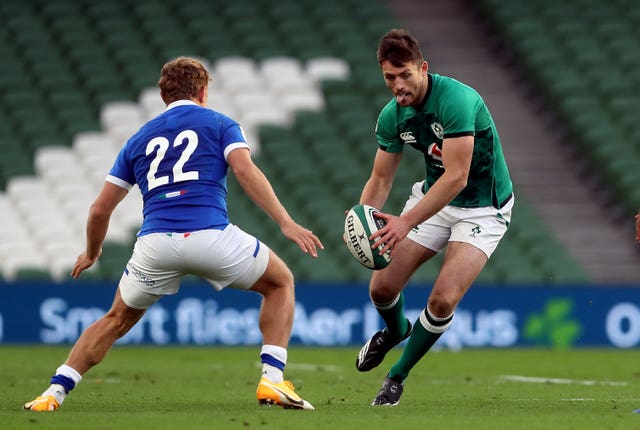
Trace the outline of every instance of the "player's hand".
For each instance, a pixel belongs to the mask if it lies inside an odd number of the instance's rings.
[[[78,256],[73,268],[71,272],[71,276],[75,279],[77,279],[83,271],[93,266],[98,259],[102,253],[102,248],[99,253],[95,258],[89,258],[86,251],[82,253]]]
[[[303,252],[310,255],[316,259],[318,256],[317,248],[324,249],[324,246],[317,236],[311,231],[292,221],[285,224],[280,228],[284,236],[298,245]]]
[[[392,215],[379,212],[375,212],[374,216],[383,219],[386,223],[386,225],[371,236],[370,239],[375,241],[371,247],[375,249],[383,244],[384,246],[380,252],[380,256],[388,251],[393,258],[395,246],[403,240],[411,229],[412,225],[404,221],[402,217]]]

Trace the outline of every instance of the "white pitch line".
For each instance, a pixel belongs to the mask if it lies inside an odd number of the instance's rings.
[[[597,399],[591,398],[564,398],[559,400],[564,401],[575,402],[586,401],[594,401]]]
[[[499,401],[502,402],[549,402],[552,400],[545,398],[525,397],[527,398],[500,398]],[[557,400],[561,402],[597,402],[608,401],[610,400],[595,398],[562,398]],[[636,402],[640,402],[640,398],[625,398],[624,401]]]
[[[309,371],[314,371],[321,370],[334,372],[339,370],[339,366],[331,365],[309,364],[305,363],[287,363],[287,369],[291,369]]]
[[[573,384],[591,386],[595,385],[618,386],[625,386],[629,384],[627,382],[609,381],[582,380],[559,378],[533,377],[518,375],[500,375],[499,379],[507,381],[531,383],[550,384]]]
[[[105,383],[108,384],[117,384],[121,383],[121,379],[115,378],[97,378],[93,379],[88,380],[92,382],[90,383],[99,384]]]
[[[320,370],[324,371],[335,372],[339,370],[341,366],[331,365],[314,364],[306,363],[287,363],[285,367],[289,370],[314,371],[320,371]],[[262,363],[256,361],[256,367],[262,367]]]

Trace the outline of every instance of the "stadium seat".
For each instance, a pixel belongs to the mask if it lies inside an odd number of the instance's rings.
[[[35,245],[28,244],[27,246],[15,246],[11,248],[5,248],[6,255],[2,262],[2,274],[5,281],[12,282],[18,279],[18,275],[20,271],[31,273],[43,274],[48,271],[48,264],[46,258],[40,253]]]
[[[350,68],[348,63],[343,59],[336,57],[315,57],[307,60],[305,68],[307,73],[314,81],[333,80],[338,80],[343,81],[349,78],[350,74]]]
[[[138,101],[143,110],[143,118],[147,120],[151,119],[163,112],[165,110],[166,106],[160,95],[159,88],[149,87],[142,90],[139,96]],[[209,100],[214,95],[210,93],[209,96]]]
[[[640,79],[636,69],[640,63],[640,41],[632,34],[640,21],[632,2],[621,0],[602,2],[586,0],[550,3],[543,0],[531,2],[503,2],[492,0],[483,0],[482,7],[484,12],[507,38],[510,45],[518,55],[518,60],[527,66],[527,73],[536,78],[544,96],[571,130],[573,141],[583,149],[587,158],[623,204],[630,211],[635,212],[640,205],[637,196],[624,192],[628,187],[622,183],[629,183],[624,174],[614,175],[608,174],[614,170],[608,166],[616,157],[607,157],[601,143],[606,141],[608,147],[622,148],[635,145],[638,140],[630,142],[629,137],[638,137],[627,131],[637,129],[633,115],[624,115],[616,103],[637,92]],[[619,132],[607,135],[596,130],[587,120],[599,116],[598,122]],[[637,154],[627,153],[636,163],[640,162]]]
[[[321,93],[317,89],[309,87],[305,89],[301,88],[293,92],[284,91],[279,97],[279,103],[290,118],[297,111],[320,111],[325,107],[324,103],[324,99]]]
[[[271,57],[263,60],[260,64],[260,71],[267,86],[274,94],[278,95],[290,93],[294,93],[300,90],[305,90],[311,87],[312,83],[304,72],[302,65],[299,60],[292,57]]]
[[[0,56],[13,60],[0,62],[0,163],[0,183],[6,190],[0,197],[11,209],[0,215],[13,230],[0,228],[6,243],[27,237],[40,253],[47,230],[28,230],[38,216],[26,212],[56,211],[51,220],[63,218],[68,229],[83,228],[90,207],[119,149],[138,125],[165,110],[156,85],[161,64],[177,55],[193,55],[209,63],[213,78],[210,88],[210,106],[230,115],[245,127],[249,143],[255,142],[254,159],[270,178],[286,206],[330,244],[320,260],[312,262],[281,236],[277,226],[249,202],[230,175],[228,185],[235,198],[230,201],[231,215],[250,230],[256,229],[291,265],[299,280],[368,280],[370,273],[349,257],[340,237],[343,211],[356,201],[368,174],[376,145],[372,133],[378,111],[390,98],[371,50],[382,32],[396,25],[383,2],[352,0],[294,0],[215,3],[203,1],[45,2],[27,0],[0,3]],[[555,41],[553,29],[563,36],[577,30],[566,7],[541,7],[541,3],[488,1],[498,16],[512,21],[518,28],[508,33],[521,39],[532,66],[559,64],[552,72],[536,75],[555,82],[559,100],[566,96],[565,112],[584,109],[575,93],[595,83],[585,67],[610,52],[618,57],[626,72],[637,70],[638,56],[618,36],[630,28],[623,15],[596,30],[605,41],[602,51]],[[114,215],[108,234],[104,262],[85,275],[117,280],[131,252],[131,244],[141,219],[141,203],[134,188]],[[29,270],[49,270],[54,279],[67,279],[72,245],[57,258],[40,256],[31,267],[19,257],[7,263],[0,257],[0,268],[13,279]],[[408,187],[424,173],[419,161],[406,156],[397,183],[386,207],[398,212],[405,201]],[[622,127],[629,137],[634,132],[633,117],[621,113],[634,107],[610,99],[588,115],[601,114],[604,107],[625,121]],[[29,176],[45,189],[39,204],[36,198],[18,198],[21,179],[15,176]],[[572,49],[573,60],[584,68],[571,73],[557,47]],[[417,278],[425,282],[434,279],[438,261],[421,270]],[[487,281],[508,279],[502,267],[487,271]],[[513,252],[537,269],[525,247],[517,246]],[[575,123],[575,132],[589,128],[587,114]],[[547,32],[534,43],[524,37],[541,29]],[[548,22],[526,18],[537,10],[542,10]],[[602,83],[598,91],[614,90],[618,83]],[[525,267],[520,273],[523,278],[540,278]],[[49,232],[65,229],[52,221]],[[628,85],[640,83],[632,74]],[[585,11],[583,15],[594,19],[595,13]],[[359,159],[368,159],[366,165],[353,162]],[[602,9],[595,0],[593,10]],[[603,136],[594,132],[590,140]],[[327,216],[314,216],[324,210]]]
[[[50,271],[49,271],[48,267],[41,267],[22,267],[18,268],[15,272],[14,279],[18,281],[32,281],[30,282],[39,281],[50,281],[52,276]]]
[[[327,44],[324,35],[308,31],[311,25],[306,18],[301,20],[286,21],[280,20],[276,21],[274,25],[274,30],[277,31],[281,38],[288,54],[294,56],[304,62],[318,58],[330,57],[334,55],[334,50]]]
[[[142,199],[136,186],[134,186],[125,198],[116,209],[113,214],[113,221],[121,223],[131,231],[137,230],[142,225]]]
[[[49,266],[54,279],[61,279],[66,278],[74,264],[78,255],[85,250],[84,240],[70,240],[67,236],[64,240],[56,240],[53,238],[45,243],[43,246],[43,251],[49,262]]]
[[[91,132],[79,133],[75,135],[72,144],[75,153],[80,160],[90,156],[96,153],[104,153],[105,156],[113,154],[121,145],[105,132],[95,132]]]
[[[2,181],[3,189],[6,189],[7,184],[12,178],[31,175],[33,174],[33,161],[30,154],[25,149],[18,147],[13,147],[10,151],[5,151],[0,159],[0,172],[2,176]]]
[[[118,280],[121,276],[130,257],[133,249],[130,244],[120,244],[112,242],[106,242],[103,246],[103,253],[100,259],[100,269],[101,273],[104,278]]]
[[[138,104],[133,102],[126,102],[112,102],[103,106],[100,115],[101,126],[107,131],[114,130],[123,127],[130,129],[132,133],[144,123],[144,117]]]

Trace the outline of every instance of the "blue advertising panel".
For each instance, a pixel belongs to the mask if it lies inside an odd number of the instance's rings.
[[[458,349],[464,348],[542,346],[564,348],[588,346],[630,348],[640,346],[640,288],[607,287],[543,287],[474,286],[459,305],[451,327],[437,343],[437,348]],[[190,283],[184,285],[178,294],[166,297],[150,308],[139,324],[119,342],[133,344],[257,345],[261,343],[261,334],[258,328],[260,295],[250,292],[227,290],[217,293],[204,283]],[[0,343],[29,343],[66,344],[74,342],[84,329],[108,310],[116,290],[113,284],[70,282],[61,284],[39,283],[0,284]],[[360,345],[383,324],[369,300],[366,284],[342,284],[298,284],[296,288],[296,309],[291,344],[324,346]],[[414,321],[426,304],[429,286],[410,286],[405,291],[407,316]]]

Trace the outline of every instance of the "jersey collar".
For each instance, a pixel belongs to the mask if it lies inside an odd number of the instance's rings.
[[[171,109],[180,106],[184,106],[191,105],[200,106],[194,102],[190,100],[178,100],[171,103],[166,107],[165,112]]]
[[[427,78],[428,84],[426,92],[422,100],[419,105],[415,108],[418,111],[422,110],[426,104],[429,97],[431,93],[433,85],[433,79],[431,74],[427,74]]]

